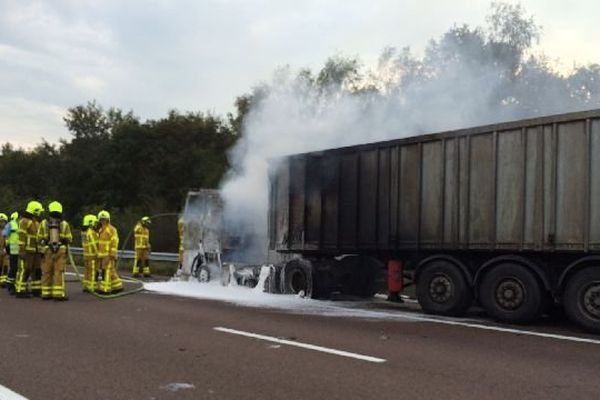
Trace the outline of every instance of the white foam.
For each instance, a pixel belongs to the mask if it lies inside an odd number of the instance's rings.
[[[600,345],[600,340],[594,338],[557,334],[548,332],[518,329],[508,326],[500,326],[488,321],[462,318],[438,317],[415,312],[396,310],[375,310],[366,308],[372,305],[373,301],[332,302],[303,298],[293,295],[282,295],[266,293],[239,286],[235,287],[224,287],[216,282],[205,284],[191,281],[189,282],[165,282],[145,283],[145,289],[156,293],[208,300],[222,301],[242,306],[282,310],[290,313],[368,319],[424,322],[482,330],[557,340]]]

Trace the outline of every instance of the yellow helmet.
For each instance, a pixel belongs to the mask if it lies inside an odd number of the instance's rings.
[[[92,214],[88,214],[83,217],[83,225],[84,227],[88,227],[95,224],[97,222],[97,218],[96,216]]]
[[[107,219],[105,220],[110,220],[110,213],[108,211],[104,210],[103,210],[99,212],[97,218],[98,220]]]
[[[141,218],[141,222],[144,224],[148,225],[151,224],[151,220],[150,217],[146,216],[145,216]]]
[[[8,218],[6,214],[2,213],[0,213],[0,221],[3,221],[8,222]]]
[[[15,211],[11,214],[10,219],[14,221],[18,220],[19,216],[19,213],[16,211]]]
[[[40,216],[43,211],[44,211],[43,207],[41,203],[37,201],[31,201],[27,204],[26,211],[26,212],[32,215],[39,216]]]
[[[51,213],[55,213],[62,214],[63,212],[63,207],[61,203],[57,201],[54,201],[50,203],[48,207],[48,211]]]

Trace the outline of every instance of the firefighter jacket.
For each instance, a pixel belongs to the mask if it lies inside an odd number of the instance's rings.
[[[50,250],[55,253],[60,252],[66,253],[66,247],[72,243],[72,235],[70,226],[67,221],[50,218],[52,219],[45,219],[40,223],[37,234],[38,248],[41,253],[45,253]]]
[[[38,253],[37,240],[37,234],[39,223],[32,218],[28,216],[23,216],[20,220],[18,226],[19,241],[20,251],[28,253]]]
[[[142,224],[138,222],[134,227],[135,247],[136,250],[141,249],[150,249],[150,243],[149,238],[150,232],[148,228]]]
[[[184,222],[182,218],[181,217],[178,221],[178,225],[179,243],[179,251],[183,251],[184,249],[184,243],[183,245],[184,237]]]
[[[100,228],[98,235],[98,248],[97,246],[98,253],[97,255],[99,258],[110,257],[116,258],[118,253],[119,239],[117,229],[109,223]]]
[[[97,257],[98,253],[98,232],[93,228],[89,227],[86,231],[82,233],[82,240],[83,256],[86,258],[93,258]]]

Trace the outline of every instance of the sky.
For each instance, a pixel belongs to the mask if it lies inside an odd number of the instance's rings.
[[[222,115],[232,111],[236,96],[249,92],[253,86],[269,79],[278,66],[319,68],[328,57],[337,54],[356,56],[367,66],[374,64],[383,48],[409,46],[417,52],[423,51],[429,40],[438,37],[454,24],[484,25],[490,2],[486,0],[302,0],[117,0],[90,1],[86,0],[0,0],[0,142],[29,148],[45,140],[52,143],[69,136],[62,119],[69,107],[95,100],[106,108],[115,107],[130,110],[143,119],[163,117],[172,109],[183,111],[207,111]],[[537,49],[555,59],[556,67],[566,72],[574,65],[600,62],[598,48],[600,4],[597,0],[580,0],[573,2],[558,0],[525,0],[520,2],[543,28],[543,35]]]

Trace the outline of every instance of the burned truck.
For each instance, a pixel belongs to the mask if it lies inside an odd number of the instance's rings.
[[[267,290],[280,293],[302,293],[309,297],[328,298],[334,294],[367,297],[387,288],[397,295],[409,284],[415,283],[417,301],[426,313],[460,317],[473,305],[480,305],[492,318],[509,323],[527,323],[560,306],[573,321],[589,331],[600,332],[600,109],[496,124],[387,141],[293,155],[271,160],[269,174],[268,241],[269,253],[263,256],[269,272]],[[259,281],[260,265],[249,265],[231,258],[244,241],[219,228],[221,244],[209,251],[204,240],[202,252],[206,260],[211,257],[228,281],[251,285]],[[188,197],[188,202],[215,197],[196,194]],[[210,231],[213,224],[198,222]],[[215,207],[203,210],[214,216]]]
[[[377,291],[379,278],[389,269],[389,278],[401,288],[407,276],[415,282],[417,299],[424,311],[432,314],[460,316],[476,302],[494,319],[512,323],[524,323],[535,320],[555,306],[562,307],[574,322],[591,331],[600,332],[600,110],[536,118],[289,156],[272,161],[270,175],[269,232],[270,248],[278,253],[300,257],[285,263],[281,269],[282,292],[305,290],[319,297],[328,297],[334,290],[367,297]]]
[[[264,262],[267,258],[265,245],[265,252],[256,252],[261,246],[257,244],[257,240],[266,243],[266,231],[262,237],[251,229],[246,229],[240,225],[242,221],[235,221],[232,225],[225,217],[225,204],[220,192],[214,189],[199,189],[188,192],[182,218],[184,226],[184,248],[182,268],[177,274],[176,278],[181,280],[196,279],[202,283],[218,280],[225,285],[233,284],[251,287],[255,287],[259,281],[261,269],[263,265],[257,261]],[[268,278],[266,283],[268,291],[277,292],[277,287],[271,287],[274,278]],[[274,271],[273,267],[268,270]]]

